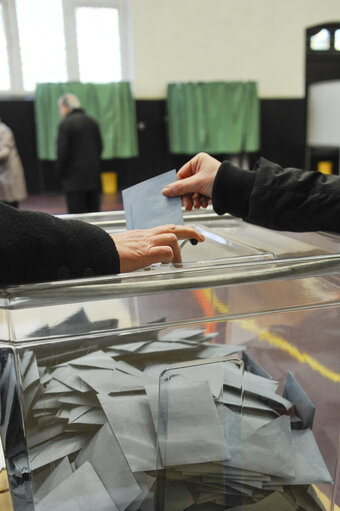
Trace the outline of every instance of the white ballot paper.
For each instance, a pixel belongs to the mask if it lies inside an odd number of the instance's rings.
[[[111,499],[109,495],[90,463],[87,462],[83,465],[59,485],[43,499],[40,502],[36,507],[37,511],[91,511],[95,510],[106,511],[117,511],[117,508]]]
[[[209,383],[205,381],[190,381],[178,376],[161,385],[159,404],[160,402],[158,435],[159,445],[161,452],[163,466],[172,466],[218,460],[222,460],[224,456],[230,454],[226,450],[223,425],[218,414],[211,392]]]
[[[155,478],[143,472],[134,473],[134,474],[141,491],[139,495],[128,507],[128,511],[139,511],[142,509],[141,506],[146,499],[149,493],[155,482]],[[150,511],[153,511],[153,505]]]
[[[36,501],[38,502],[44,498],[65,480],[72,475],[72,471],[70,463],[68,457],[64,457],[61,461],[50,475],[44,482],[36,493],[35,496]]]
[[[36,447],[29,452],[30,470],[35,470],[48,464],[56,461],[80,450],[86,445],[88,438],[86,435],[78,435],[64,434],[48,442]]]
[[[107,422],[97,433],[86,447],[80,452],[75,461],[76,467],[78,468],[87,462],[90,462],[114,503],[119,511],[123,511],[140,495],[141,490],[115,437],[111,429]]]
[[[143,394],[117,395],[112,396],[99,393],[98,398],[105,413],[111,427],[132,470],[137,472],[151,470],[155,470],[156,466],[156,435],[150,408],[147,397]]]
[[[122,194],[126,220],[126,226],[128,230],[133,229],[143,229],[171,223],[177,225],[183,225],[183,217],[180,197],[168,198],[162,195],[161,190],[168,184],[176,180],[176,171],[172,170],[164,173],[123,190]]]

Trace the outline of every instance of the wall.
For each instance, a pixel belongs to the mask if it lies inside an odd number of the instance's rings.
[[[134,44],[135,74],[135,93],[137,98],[165,98],[167,82],[177,81],[224,80],[256,80],[259,84],[259,93],[261,98],[282,98],[293,97],[300,98],[304,96],[305,28],[328,21],[338,21],[340,17],[340,4],[338,0],[131,0]]]

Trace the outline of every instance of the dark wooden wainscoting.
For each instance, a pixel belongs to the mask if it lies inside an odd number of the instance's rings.
[[[139,158],[106,160],[102,162],[102,171],[115,171],[118,176],[118,188],[122,189],[159,174],[173,168],[177,169],[191,157],[187,155],[171,155],[168,150],[166,100],[136,100],[139,146]],[[259,155],[285,166],[303,167],[305,152],[305,99],[288,98],[290,99],[261,99],[261,151],[249,155],[250,166],[254,164]],[[31,194],[54,193],[60,191],[60,184],[56,176],[54,162],[39,161],[37,157],[34,106],[33,98],[21,99],[2,98],[0,102],[0,116],[4,122],[10,126],[14,133],[18,149],[24,165],[28,189]],[[220,158],[225,158],[230,155],[215,155]]]

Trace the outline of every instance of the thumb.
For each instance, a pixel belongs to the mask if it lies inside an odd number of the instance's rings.
[[[197,176],[190,176],[190,177],[176,181],[165,186],[162,190],[162,194],[168,197],[173,197],[182,196],[188,194],[194,193],[199,190],[197,190]]]

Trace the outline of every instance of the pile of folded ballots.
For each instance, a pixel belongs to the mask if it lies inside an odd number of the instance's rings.
[[[217,510],[250,511],[316,511],[324,509],[312,485],[333,483],[313,434],[314,405],[293,375],[288,373],[282,395],[278,393],[278,384],[247,353],[246,347],[211,343],[212,334],[205,334],[203,329],[183,328],[155,330],[151,330],[96,339],[58,343],[26,349],[19,355],[19,369],[21,374],[29,467],[23,461],[23,453],[19,451],[13,459],[12,474],[30,472],[36,511],[107,511],[153,511],[213,511]]]

